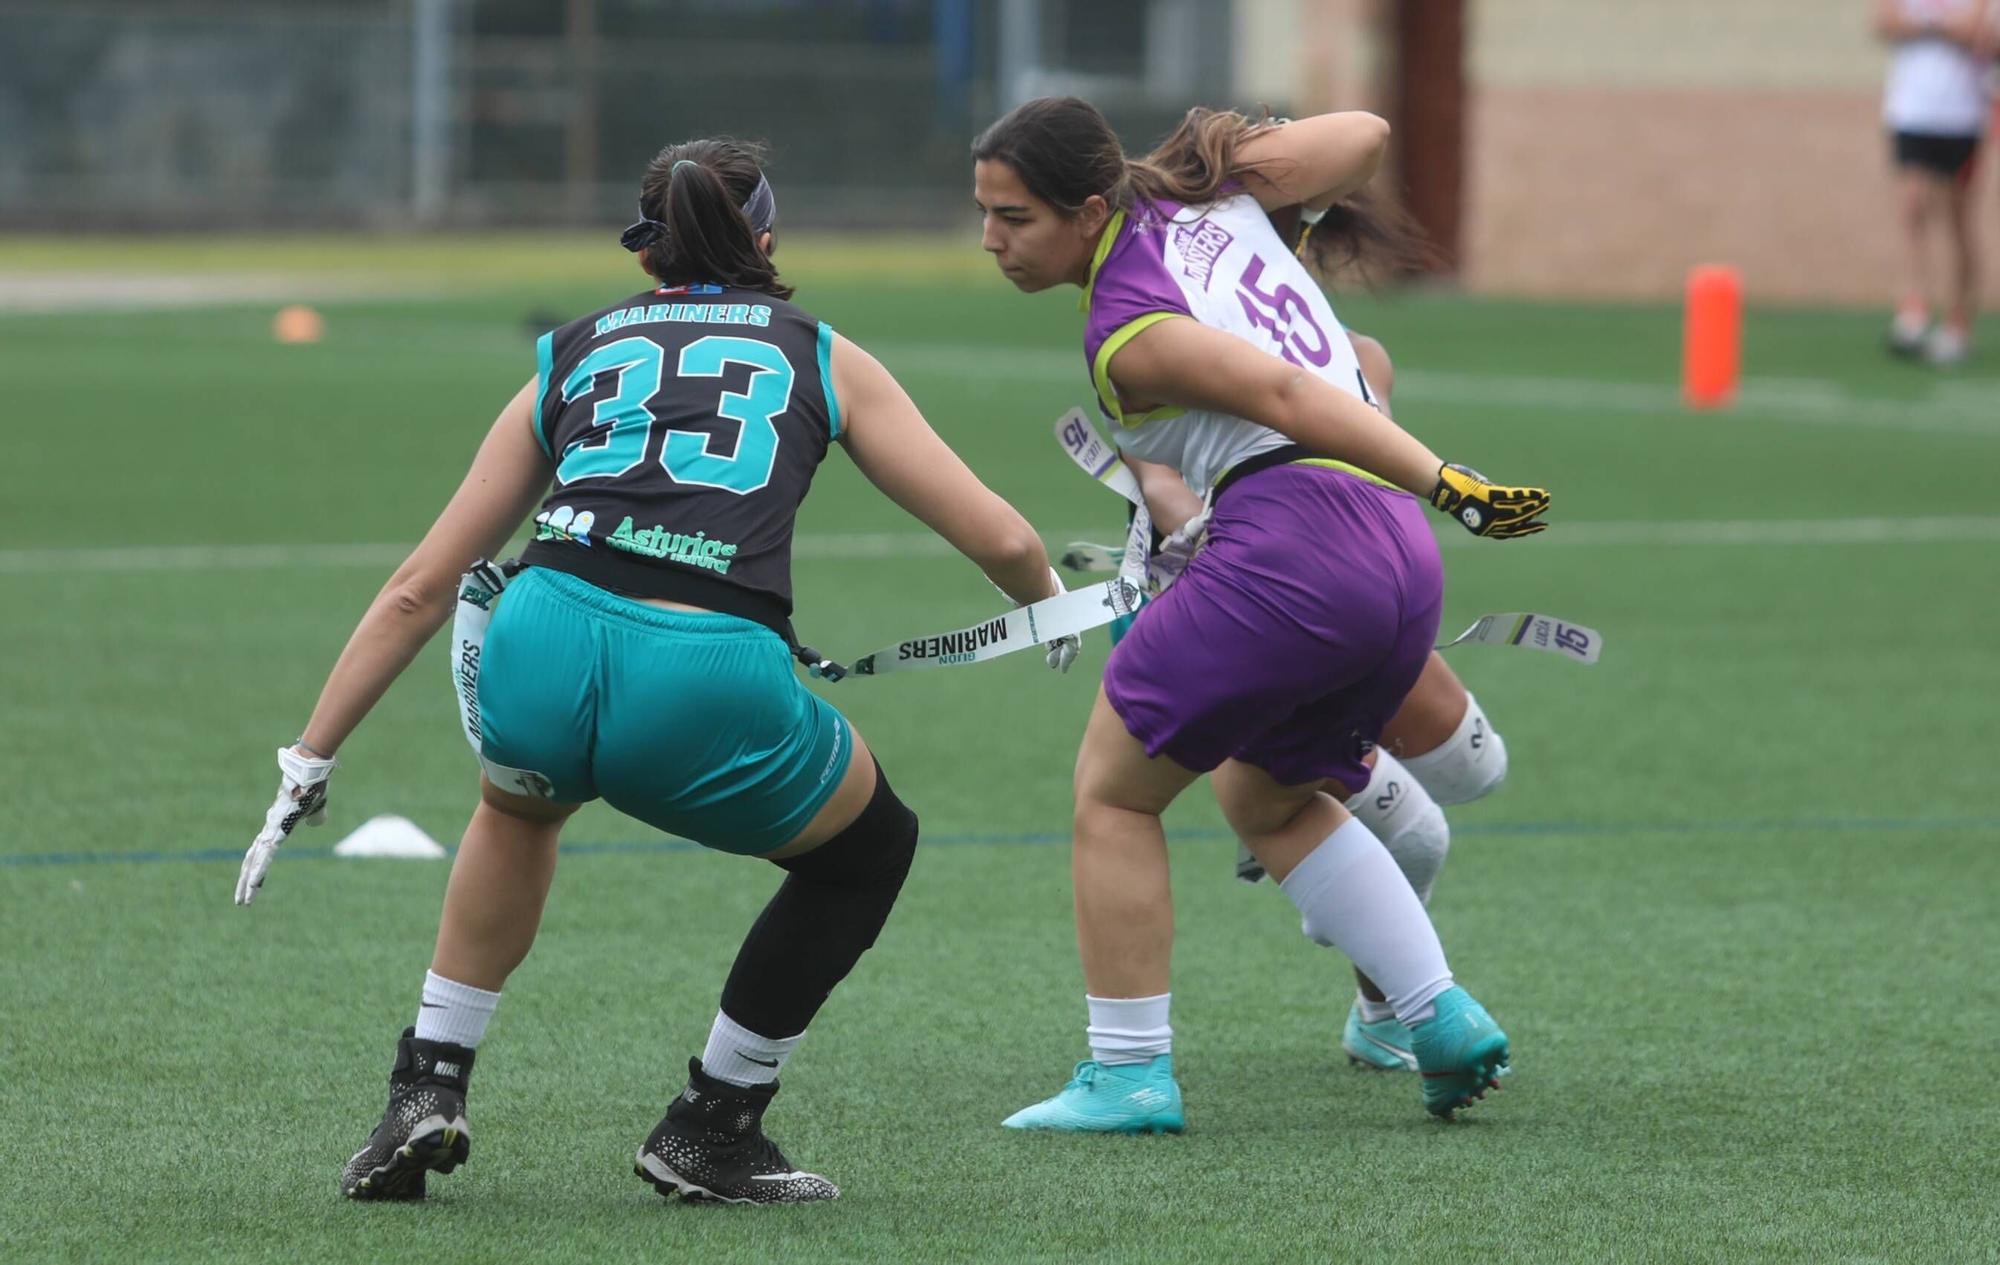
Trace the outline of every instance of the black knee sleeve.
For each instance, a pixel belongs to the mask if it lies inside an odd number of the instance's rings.
[[[918,835],[918,818],[896,796],[877,763],[877,787],[868,804],[846,828],[811,852],[776,863],[789,874],[745,939],[722,993],[722,1008],[735,1022],[758,1034],[780,1039],[802,1033],[831,991],[849,973],[862,954],[874,944],[895,903],[913,859]]]
[[[912,862],[919,831],[918,817],[897,797],[877,761],[875,791],[864,808],[847,827],[813,851],[775,863],[795,876],[843,887],[887,886],[899,891]]]

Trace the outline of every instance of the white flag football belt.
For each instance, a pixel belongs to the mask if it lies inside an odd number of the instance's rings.
[[[1122,576],[1010,610],[987,621],[952,631],[903,640],[856,659],[850,670],[855,676],[874,676],[890,672],[957,666],[985,661],[1030,648],[1042,648],[1058,638],[1084,633],[1137,610],[1143,596],[1138,586]]]
[[[476,562],[460,579],[450,646],[453,686],[457,697],[462,729],[488,780],[501,789],[519,795],[552,799],[555,788],[543,774],[498,764],[484,756],[478,694],[483,650],[494,601],[519,567],[512,563],[492,563],[483,559]]]
[[[904,639],[855,660],[851,668],[826,659],[813,666],[814,674],[829,680],[982,662],[1029,648],[1041,648],[1059,638],[1089,631],[1135,611],[1143,598],[1138,586],[1121,576],[1020,607],[968,627]],[[501,565],[481,561],[460,578],[451,645],[453,682],[463,731],[474,752],[483,751],[478,693],[483,649],[493,602],[510,578]]]

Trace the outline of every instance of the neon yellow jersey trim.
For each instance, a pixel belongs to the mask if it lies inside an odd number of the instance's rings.
[[[1353,475],[1392,491],[1408,495],[1414,495],[1393,483],[1357,466],[1336,459],[1326,458],[1305,458],[1288,464],[1317,466],[1336,470]]]
[[[1101,234],[1092,259],[1079,303],[1079,310],[1087,314],[1097,275],[1116,240],[1126,221],[1125,212],[1121,209],[1113,213]]]
[[[1142,315],[1113,332],[1100,347],[1091,366],[1093,383],[1104,410],[1122,426],[1135,427],[1145,422],[1180,416],[1185,410],[1173,407],[1162,407],[1131,418],[1126,417],[1108,375],[1108,365],[1113,354],[1144,329],[1161,320],[1186,314],[1164,310]],[[1122,209],[1113,213],[1099,238],[1079,303],[1079,310],[1088,314],[1097,276],[1126,222],[1126,214]]]
[[[1188,319],[1182,312],[1159,311],[1144,314],[1115,330],[1099,347],[1092,366],[1092,378],[1100,401],[1106,412],[1123,426],[1133,427],[1146,422],[1180,415],[1184,410],[1170,407],[1155,409],[1141,415],[1129,418],[1125,415],[1114,386],[1109,377],[1109,364],[1114,355],[1141,332],[1162,321],[1175,318]]]

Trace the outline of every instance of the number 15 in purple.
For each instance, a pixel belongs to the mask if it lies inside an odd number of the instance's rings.
[[[1238,298],[1248,318],[1271,335],[1283,357],[1298,366],[1325,367],[1331,360],[1331,345],[1318,325],[1304,296],[1281,282],[1268,292],[1258,286],[1265,266],[1261,257],[1253,256],[1246,267],[1239,282]],[[1300,326],[1312,334],[1310,343],[1301,337]]]

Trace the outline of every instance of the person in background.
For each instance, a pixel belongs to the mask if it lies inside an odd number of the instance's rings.
[[[2000,32],[2000,15],[1989,0],[1876,0],[1875,33],[1892,48],[1882,116],[1891,136],[1899,224],[1903,241],[1901,293],[1887,341],[1891,352],[1941,365],[1957,364],[1967,357],[1979,277],[1979,263],[1972,202],[1972,173],[1989,110],[1991,92],[1988,73]],[[1952,256],[1943,319],[1933,323],[1928,248],[1930,228],[1941,219],[1947,227]]]

